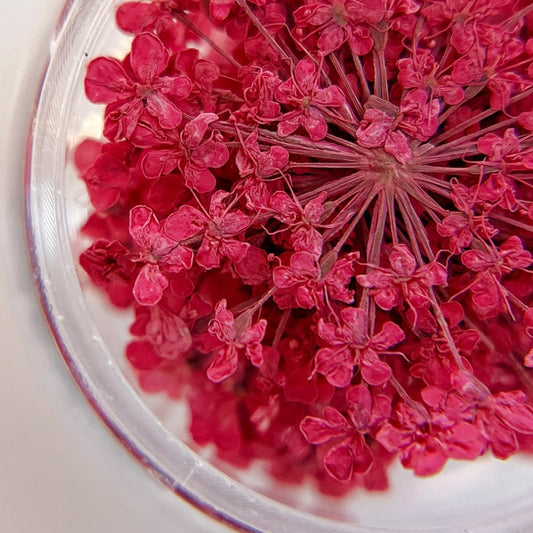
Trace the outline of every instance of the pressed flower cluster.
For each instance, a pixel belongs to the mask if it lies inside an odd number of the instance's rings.
[[[84,140],[74,155],[95,211],[83,228],[93,241],[80,258],[80,264],[116,307],[132,307],[136,313],[126,354],[144,390],[185,399],[190,407],[190,433],[198,445],[213,444],[221,458],[243,467],[260,458],[277,478],[294,483],[313,478],[323,491],[340,495],[356,485],[383,490],[387,485],[386,467],[395,456],[421,477],[438,472],[448,459],[473,459],[490,451],[499,459],[533,447],[533,278],[533,5],[527,0],[162,0],[121,4],[115,16],[120,29],[132,36],[131,50],[125,58],[98,57],[89,63],[84,87],[89,101],[105,105],[103,140]]]

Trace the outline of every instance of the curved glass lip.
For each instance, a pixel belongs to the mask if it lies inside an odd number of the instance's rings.
[[[66,143],[61,133],[62,121],[70,94],[72,74],[78,69],[87,43],[87,21],[100,21],[105,9],[119,0],[68,0],[64,8],[51,43],[51,53],[36,105],[28,140],[25,179],[25,213],[27,244],[35,285],[45,318],[60,353],[72,377],[92,408],[125,449],[144,467],[174,492],[204,513],[238,530],[252,532],[292,533],[299,530],[308,533],[377,533],[383,528],[337,522],[288,507],[248,488],[216,469],[169,432],[147,408],[120,371],[91,321],[83,318],[89,316],[69,246],[62,191],[55,181],[56,176],[64,176]],[[498,524],[488,528],[468,528],[471,532],[485,531],[504,532],[512,530]],[[437,526],[431,530],[436,533],[463,531],[464,527]],[[533,511],[516,525],[517,531],[533,522]],[[390,533],[408,532],[403,529],[386,529]]]

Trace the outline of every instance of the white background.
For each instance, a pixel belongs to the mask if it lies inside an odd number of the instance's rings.
[[[65,0],[1,0],[0,15],[0,533],[145,533],[218,532],[226,530],[205,517],[182,501],[143,470],[116,441],[93,413],[65,369],[42,318],[33,285],[26,252],[23,211],[23,187],[25,150],[34,104],[47,60],[50,38]]]

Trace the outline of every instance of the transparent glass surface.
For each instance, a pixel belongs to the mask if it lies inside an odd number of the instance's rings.
[[[488,457],[472,462],[450,462],[441,474],[429,479],[419,479],[397,466],[391,472],[391,489],[383,493],[370,493],[360,490],[342,499],[325,498],[309,487],[287,487],[276,484],[261,472],[260,467],[241,472],[220,465],[214,466],[208,451],[193,451],[187,444],[187,412],[184,406],[163,396],[142,394],[125,362],[123,348],[127,339],[131,314],[111,308],[91,286],[76,262],[79,254],[88,244],[78,233],[91,210],[84,184],[78,178],[72,160],[73,150],[83,138],[101,136],[103,108],[85,101],[83,79],[88,61],[99,54],[123,57],[131,40],[116,29],[114,19],[117,0],[74,0],[67,6],[52,43],[51,60],[38,103],[31,140],[29,169],[26,187],[28,235],[35,276],[45,314],[62,355],[74,378],[92,406],[128,451],[171,489],[207,512],[245,531],[283,532],[365,532],[376,531],[503,532],[533,531],[533,507],[530,500],[533,487],[533,459],[521,455],[504,462]]]

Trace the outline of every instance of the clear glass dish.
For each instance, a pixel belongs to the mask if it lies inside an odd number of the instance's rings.
[[[74,378],[91,405],[122,444],[142,465],[175,492],[209,514],[242,530],[284,533],[299,531],[314,532],[426,531],[515,532],[533,529],[531,494],[533,487],[533,459],[521,456],[502,462],[488,457],[469,463],[450,462],[441,474],[431,479],[419,479],[397,466],[391,473],[391,488],[385,493],[366,493],[359,491],[338,500],[315,494],[310,487],[286,487],[275,484],[257,469],[241,472],[215,467],[205,455],[192,450],[187,444],[186,417],[183,406],[156,395],[146,395],[139,390],[123,356],[130,315],[113,310],[89,284],[78,264],[79,253],[87,244],[78,232],[91,209],[83,181],[78,179],[72,160],[73,150],[83,138],[101,136],[102,111],[85,100],[83,79],[89,59],[99,55],[122,56],[130,40],[115,28],[114,12],[119,2],[115,0],[73,0],[67,5],[53,41],[51,59],[39,98],[31,139],[26,190],[28,239],[35,277],[45,315],[60,351]]]

